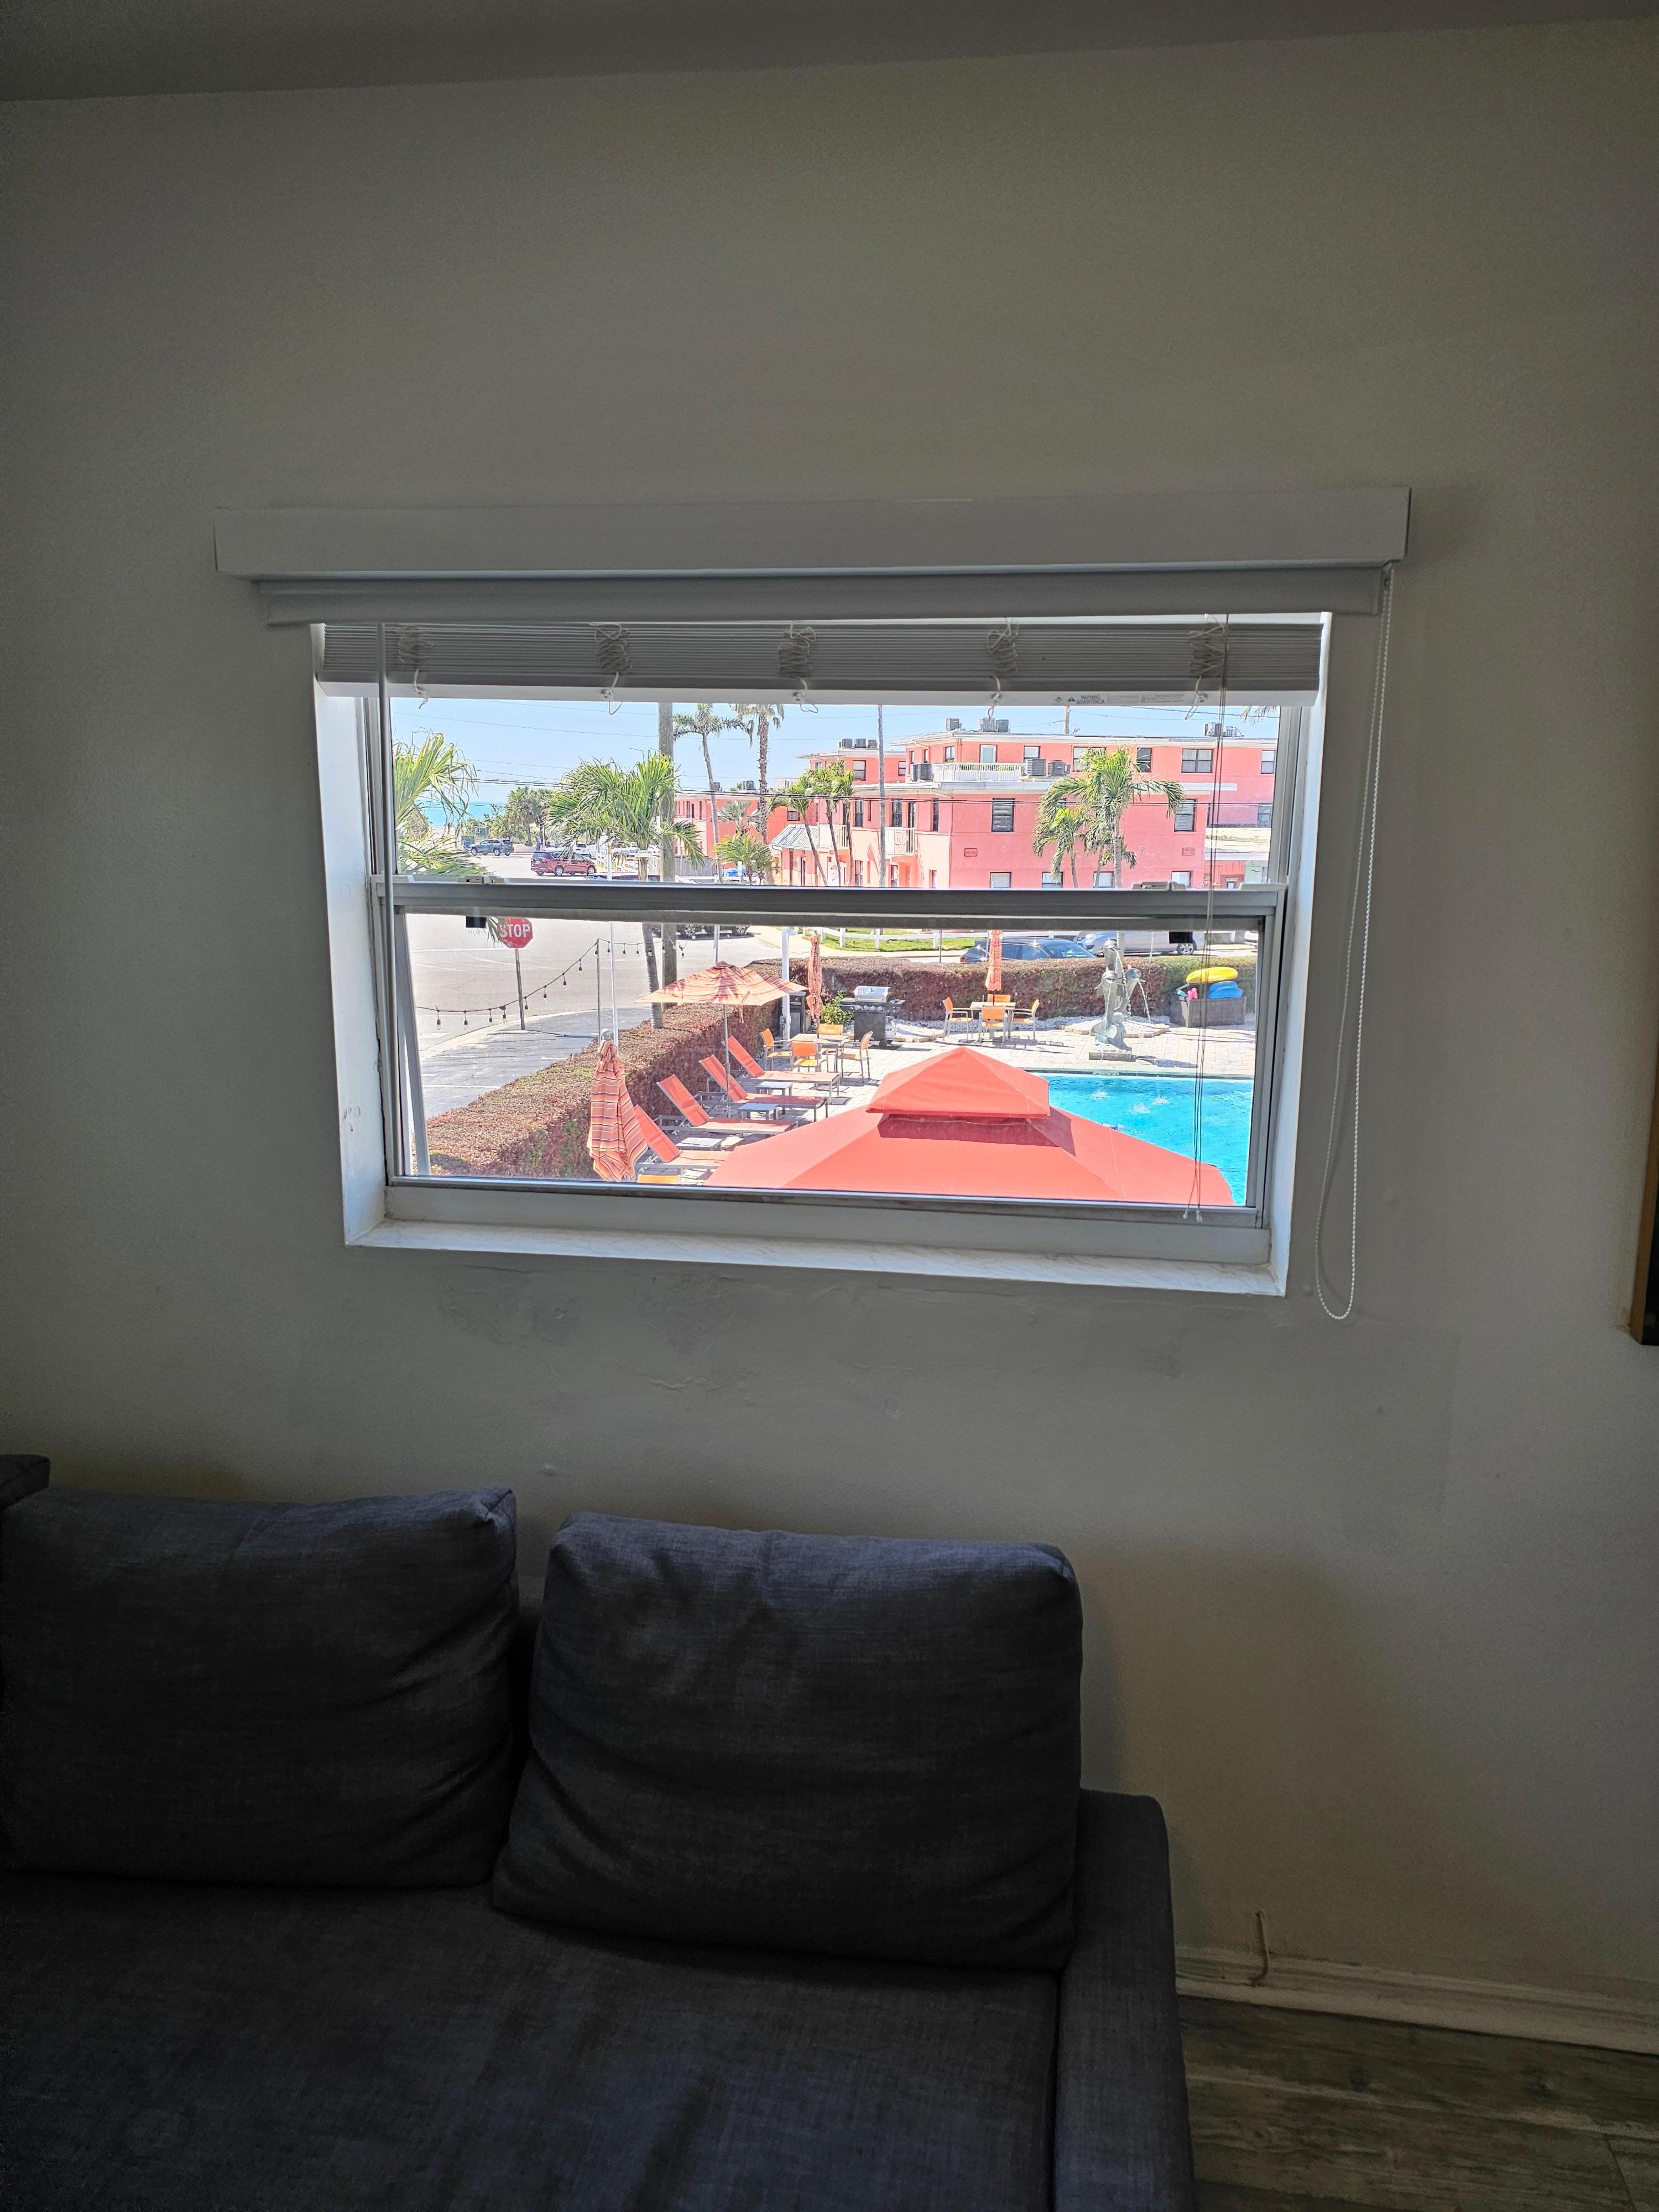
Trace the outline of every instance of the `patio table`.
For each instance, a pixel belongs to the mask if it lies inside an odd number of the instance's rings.
[[[1010,1042],[1012,1023],[1018,1010],[1010,1002],[1000,1000],[983,1000],[970,1002],[970,1010],[976,1021],[987,1010],[1000,1014],[1000,1042],[1006,1044]]]

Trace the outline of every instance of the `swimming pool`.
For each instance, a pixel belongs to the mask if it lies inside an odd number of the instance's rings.
[[[1177,1074],[1054,1074],[1047,1078],[1052,1105],[1121,1131],[1193,1158],[1195,1078]],[[1203,1079],[1200,1158],[1220,1170],[1237,1204],[1245,1199],[1254,1082],[1249,1078],[1209,1078]]]

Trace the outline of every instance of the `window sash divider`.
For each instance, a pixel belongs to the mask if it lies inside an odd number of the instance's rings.
[[[1279,917],[1285,900],[1284,886],[1265,884],[1228,891],[1175,890],[920,891],[903,889],[700,885],[680,879],[621,884],[590,878],[550,882],[398,878],[392,894],[398,911],[435,915],[514,915],[623,922],[758,921],[801,932],[822,926],[945,927],[961,925],[1063,936],[1076,928],[1234,929]]]

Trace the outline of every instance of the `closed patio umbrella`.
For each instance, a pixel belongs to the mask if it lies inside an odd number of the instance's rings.
[[[987,974],[985,988],[988,998],[1000,993],[1003,987],[1003,938],[1001,931],[992,931],[989,935]]]
[[[806,990],[806,1008],[815,1024],[821,1018],[823,1008],[823,976],[820,933],[815,931],[811,934]]]
[[[649,1142],[629,1092],[617,1048],[610,1037],[600,1039],[596,1057],[596,1070],[590,1096],[590,1127],[587,1139],[588,1154],[600,1178],[615,1183],[631,1181],[639,1161],[650,1151]]]

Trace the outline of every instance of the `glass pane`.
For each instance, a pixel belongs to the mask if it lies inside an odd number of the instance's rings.
[[[994,712],[907,702],[890,705],[629,700],[415,696],[406,688],[391,702],[401,796],[400,862],[406,872],[478,869],[504,877],[658,877],[670,820],[676,872],[693,879],[945,891],[1002,886],[1056,898],[1090,886],[1234,888],[1272,880],[1280,710],[1254,707],[1219,721],[1188,704],[1001,702]]]
[[[507,917],[476,927],[463,915],[406,914],[400,920],[416,1023],[410,1102],[425,1144],[410,1147],[416,1172],[491,1179],[648,1182],[655,1188],[1210,1209],[1249,1203],[1255,1095],[1257,933],[1042,929],[816,927],[809,908],[787,928],[757,922],[742,932],[659,921],[647,894],[636,921]],[[607,1079],[602,1038],[617,1048],[628,1107]]]

